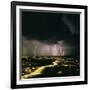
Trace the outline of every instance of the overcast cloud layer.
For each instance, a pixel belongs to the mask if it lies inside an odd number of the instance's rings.
[[[51,13],[53,14],[44,12],[43,13],[37,12],[30,12],[26,11],[24,12],[23,10],[22,17],[22,54],[25,55],[56,55],[56,56],[59,55],[65,56],[68,55],[79,55],[79,47],[80,43],[79,45],[80,29],[80,15],[78,14],[71,14],[59,13],[55,14],[57,13]]]

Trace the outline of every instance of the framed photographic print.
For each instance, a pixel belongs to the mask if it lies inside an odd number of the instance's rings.
[[[11,55],[11,88],[25,88],[36,87],[57,86],[70,85],[87,84],[87,6],[77,5],[56,4],[44,3],[21,2],[20,2],[15,1],[11,2],[11,48],[12,46]]]

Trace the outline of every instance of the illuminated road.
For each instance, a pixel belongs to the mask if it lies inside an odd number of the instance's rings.
[[[30,77],[32,77],[42,74],[42,72],[45,68],[57,66],[58,65],[58,61],[57,60],[52,63],[54,64],[48,65],[47,65],[39,67],[35,70],[29,74],[25,75],[20,78],[24,79]]]

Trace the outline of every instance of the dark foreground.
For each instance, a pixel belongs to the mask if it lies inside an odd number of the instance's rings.
[[[64,57],[58,56],[41,56],[25,57],[26,56],[22,57],[21,64],[21,79],[35,78],[48,77],[57,77],[72,76],[79,76],[80,74],[80,69],[79,65],[80,67],[79,58],[77,57],[73,57],[65,56],[67,57],[63,56]]]

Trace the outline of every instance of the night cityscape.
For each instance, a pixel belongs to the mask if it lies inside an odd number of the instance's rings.
[[[79,57],[72,57],[66,56],[68,57],[61,56],[63,57],[57,56],[34,56],[32,57],[22,57],[22,68],[21,66],[22,70],[21,75],[21,79],[35,78],[50,77],[57,77],[72,76],[79,76],[80,74],[80,69],[79,65],[80,67]]]
[[[66,13],[60,12],[56,13],[52,12],[46,12],[24,11],[22,10],[21,19],[22,31],[21,35],[22,35],[20,46],[21,44],[20,52],[21,50],[21,53],[20,74],[21,79],[40,78],[51,77],[58,77],[75,76],[79,76],[80,74],[80,14],[78,13]]]

